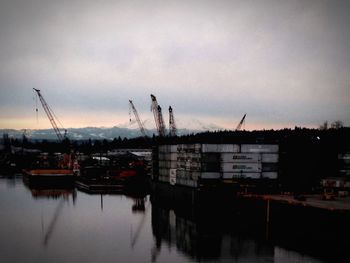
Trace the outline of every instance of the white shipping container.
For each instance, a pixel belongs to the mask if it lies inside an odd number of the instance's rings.
[[[279,178],[278,177],[278,172],[262,172],[262,178],[275,179]]]
[[[170,169],[169,176],[169,181],[171,185],[175,185],[176,183],[176,169]]]
[[[202,144],[202,153],[214,153],[229,152],[227,153],[234,152],[239,152],[240,150],[240,146],[236,144]]]
[[[260,179],[261,177],[261,173],[230,173],[224,172],[226,173],[222,173],[223,179],[248,179],[246,178],[255,179]]]
[[[176,177],[177,173],[177,169],[170,169],[169,172],[170,177]]]
[[[236,144],[219,144],[219,152],[224,153],[236,153],[240,152],[240,145]]]
[[[241,147],[241,152],[244,153],[278,153],[279,149],[278,145],[274,144],[242,144]]]
[[[216,152],[219,152],[218,148],[219,150],[219,148],[218,144],[202,144],[202,149],[201,147],[202,153]]]
[[[205,179],[220,179],[221,177],[221,173],[217,172],[204,172],[200,173],[200,178]]]
[[[221,153],[221,161],[224,162],[230,162],[228,163],[236,162],[243,163],[249,162],[247,163],[254,162],[260,162],[261,160],[261,154],[257,153]]]
[[[277,163],[279,161],[279,157],[278,153],[262,153],[261,156],[261,161],[264,163]]]
[[[221,163],[221,171],[224,172],[261,172],[262,168],[261,163]]]

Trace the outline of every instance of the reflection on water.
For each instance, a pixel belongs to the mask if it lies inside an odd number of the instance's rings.
[[[207,208],[185,209],[186,203],[173,205],[161,196],[151,196],[101,195],[91,195],[72,189],[34,189],[24,185],[21,178],[4,179],[0,180],[0,254],[1,262],[129,262],[237,262],[321,262],[309,256],[279,246],[266,238],[266,228],[261,218],[251,218],[243,216],[238,210],[224,210],[213,205]]]

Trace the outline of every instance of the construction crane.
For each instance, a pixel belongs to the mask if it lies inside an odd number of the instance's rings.
[[[245,113],[241,120],[237,126],[235,131],[240,131],[245,122],[245,119],[246,115]]]
[[[145,129],[140,119],[137,111],[132,101],[133,100],[129,100],[129,104],[134,114],[135,118],[137,122],[142,135],[145,137],[147,137]]]
[[[33,89],[37,94],[44,109],[48,117],[55,132],[57,136],[59,141],[63,141],[63,140],[66,136],[67,129],[64,134],[63,136],[62,134],[56,123],[55,119],[60,123],[58,119],[55,115],[52,110],[47,103],[43,97],[40,92],[40,90],[33,88]],[[37,109],[36,110],[37,112]]]
[[[161,108],[158,104],[155,96],[151,94],[152,103],[151,106],[151,111],[153,111],[155,121],[157,129],[159,136],[164,137],[165,135],[165,126]]]
[[[177,129],[176,127],[175,120],[172,107],[170,105],[169,107],[169,135],[172,136],[176,136],[177,134]]]

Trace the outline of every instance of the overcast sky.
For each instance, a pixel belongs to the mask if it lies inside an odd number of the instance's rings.
[[[102,126],[126,126],[129,120],[128,100],[132,99],[147,127],[155,127],[150,110],[150,93],[155,94],[162,107],[166,123],[168,119],[167,108],[172,105],[179,128],[189,127],[198,122],[213,124],[230,129],[235,128],[243,115],[247,112],[246,129],[302,126],[316,127],[325,121],[342,120],[346,126],[350,126],[350,1],[332,0],[256,0],[170,1],[124,0],[120,1],[76,0],[0,0],[0,128],[34,128],[51,127],[39,104],[39,121],[36,120],[33,87],[38,88],[65,127]]]

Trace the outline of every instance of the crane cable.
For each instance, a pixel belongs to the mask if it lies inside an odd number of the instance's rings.
[[[34,97],[33,95],[33,100],[35,100],[35,105],[36,117],[37,125],[38,123],[38,106],[37,95],[33,89]]]

